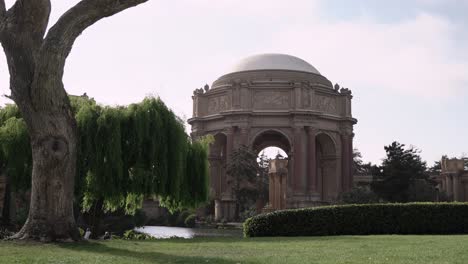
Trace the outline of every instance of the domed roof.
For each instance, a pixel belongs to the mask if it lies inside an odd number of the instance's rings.
[[[260,70],[287,70],[294,71],[307,72],[316,74],[320,75],[319,71],[309,63],[297,57],[289,55],[283,54],[268,53],[266,54],[260,54],[247,57],[243,59],[233,66],[228,72],[229,73],[249,71]]]

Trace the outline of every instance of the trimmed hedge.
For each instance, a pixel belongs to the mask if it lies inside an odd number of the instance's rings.
[[[244,222],[244,236],[249,237],[272,236],[315,236],[348,235],[393,234],[468,234],[468,203],[412,203],[396,204],[375,204],[327,206],[310,208],[279,211],[258,215],[248,219]]]

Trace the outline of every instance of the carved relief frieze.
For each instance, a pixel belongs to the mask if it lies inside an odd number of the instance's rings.
[[[208,99],[208,114],[215,114],[229,109],[229,99],[227,95],[219,95],[221,96],[212,97]]]
[[[254,99],[253,97],[254,103],[254,108],[257,109],[285,109],[289,108],[290,97],[290,93],[287,91],[262,91],[254,93]]]
[[[326,113],[332,114],[336,114],[337,112],[337,105],[336,98],[329,96],[321,95],[317,95],[315,98],[315,106],[317,110],[322,111]]]

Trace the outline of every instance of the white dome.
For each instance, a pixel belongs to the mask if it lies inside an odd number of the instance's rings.
[[[297,57],[292,56],[290,55],[269,53],[271,54],[261,54],[250,56],[241,60],[230,69],[229,73],[248,71],[259,70],[289,70],[294,71],[307,72],[321,75],[317,69],[307,62]]]

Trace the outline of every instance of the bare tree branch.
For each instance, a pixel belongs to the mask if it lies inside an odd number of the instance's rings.
[[[1,19],[6,11],[5,1],[4,0],[0,0],[0,19]]]
[[[50,0],[17,0],[13,6],[7,11],[3,11],[3,16],[0,20],[0,40],[5,52],[10,73],[10,83],[11,95],[17,104],[28,101],[30,88],[34,77],[36,60],[39,50],[42,45],[43,39],[47,26],[51,8]],[[4,7],[4,0],[0,0],[2,10],[7,10]]]
[[[50,84],[39,89],[35,89],[33,84],[31,95],[35,102],[43,101],[47,101],[51,94],[57,98],[65,98],[62,100],[68,100],[62,81],[64,66],[67,58],[77,37],[87,28],[103,18],[111,16],[126,9],[148,1],[149,0],[82,0],[77,4],[61,16],[55,25],[51,27],[46,36],[42,45],[40,53],[40,58],[37,60],[36,69],[37,78],[34,80],[40,83],[46,80]],[[49,77],[53,76],[53,80]],[[55,106],[61,107],[59,104]],[[41,106],[41,103],[36,104]]]
[[[34,41],[36,45],[41,45],[47,26],[51,9],[51,5],[50,0],[17,0],[13,6],[6,12],[8,27],[12,34],[19,35],[23,35]]]
[[[0,35],[1,35],[3,31],[5,27],[6,15],[6,9],[5,2],[4,0],[0,0]],[[0,42],[1,40],[1,36],[0,37]]]

